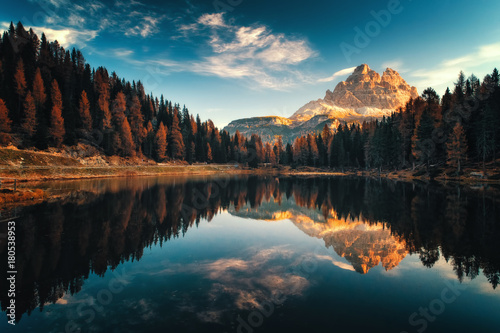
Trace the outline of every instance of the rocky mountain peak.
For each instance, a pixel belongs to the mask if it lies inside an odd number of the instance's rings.
[[[345,82],[366,82],[375,81],[379,82],[380,80],[380,75],[369,67],[368,65],[365,64],[358,66]]]
[[[418,98],[418,93],[416,88],[409,85],[395,70],[388,68],[381,76],[367,65],[364,64],[357,67],[349,78],[345,81],[339,83],[333,92],[328,90],[324,100],[328,102],[334,107],[338,107],[353,110],[360,114],[364,114],[363,110],[358,110],[365,108],[393,111],[402,106],[411,98]]]
[[[264,140],[272,141],[277,135],[281,135],[285,141],[292,142],[298,136],[317,131],[321,131],[325,124],[331,127],[335,127],[342,122],[348,123],[359,122],[388,116],[407,103],[409,99],[418,97],[417,89],[409,85],[400,75],[397,71],[387,68],[381,75],[372,69],[365,63],[356,68],[346,80],[338,83],[333,92],[328,89],[324,98],[312,101],[303,106],[288,119],[289,123],[282,119],[278,122],[271,117],[263,118],[242,119],[234,121],[225,128],[233,135],[237,129],[244,135],[248,136],[254,133],[261,135]]]

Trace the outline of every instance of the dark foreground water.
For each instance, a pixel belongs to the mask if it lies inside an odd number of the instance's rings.
[[[8,325],[6,313],[10,301],[7,268],[7,222],[0,223],[0,299],[2,310],[0,332],[375,332],[498,332],[500,321],[500,293],[498,288],[500,267],[500,203],[483,191],[348,178],[251,178],[195,179],[149,178],[52,183],[47,185],[54,190],[76,189],[72,196],[56,201],[3,212],[0,220],[16,214],[16,293],[15,298],[16,326]]]

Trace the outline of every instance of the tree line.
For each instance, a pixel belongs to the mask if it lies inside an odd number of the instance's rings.
[[[260,164],[346,168],[376,168],[396,169],[419,165],[429,168],[436,165],[453,167],[459,174],[465,163],[485,166],[487,162],[497,160],[500,138],[495,132],[500,123],[500,76],[496,68],[481,81],[473,75],[467,78],[462,71],[452,91],[448,88],[441,98],[433,88],[426,89],[420,97],[411,100],[403,107],[381,120],[350,124],[344,123],[332,129],[325,125],[321,132],[299,137],[291,144],[285,144],[279,135],[271,142],[265,142],[256,134],[247,139],[238,132],[232,135],[215,127],[211,120],[204,121],[190,114],[186,107],[146,93],[141,81],[131,83],[102,67],[91,69],[78,49],[66,50],[55,41],[50,43],[42,33],[41,40],[31,29],[27,32],[20,21],[15,27],[12,23],[0,41],[0,144],[12,143],[22,148],[36,147],[40,149],[70,145],[83,141],[94,145],[108,155],[148,157],[159,162],[173,160],[225,163],[234,161],[256,167]]]

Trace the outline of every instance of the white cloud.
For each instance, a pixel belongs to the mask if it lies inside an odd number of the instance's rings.
[[[74,26],[83,27],[83,26],[85,22],[86,21],[84,17],[76,14],[71,14],[68,18],[68,23],[72,26]]]
[[[331,76],[326,78],[320,79],[319,78],[318,82],[329,82],[334,81],[337,77],[352,74],[356,67],[352,67],[350,68],[346,68],[339,71],[338,71]]]
[[[416,78],[416,86],[420,89],[431,86],[435,88],[443,88],[452,84],[456,79],[460,71],[463,71],[468,73],[490,71],[496,66],[498,66],[498,60],[500,57],[500,43],[495,43],[481,46],[474,51],[456,58],[442,61],[436,68],[430,69],[423,69],[414,71],[410,74]]]
[[[178,31],[186,38],[193,36],[205,38],[204,45],[209,45],[209,54],[203,56],[201,60],[190,64],[185,69],[199,74],[246,80],[254,87],[267,88],[281,90],[296,85],[299,79],[304,79],[304,75],[292,67],[316,56],[316,52],[312,50],[305,39],[291,38],[283,34],[275,34],[267,27],[262,25],[248,26],[239,26],[225,22],[223,13],[216,14],[205,14],[198,18],[195,23],[178,26]]]
[[[199,18],[197,22],[200,24],[207,26],[218,27],[225,27],[227,26],[224,21],[223,17],[223,13],[209,14],[208,13],[203,15]]]
[[[88,42],[94,39],[98,36],[98,31],[96,30],[77,29],[69,28],[57,29],[53,29],[45,27],[30,27],[40,36],[44,32],[48,40],[53,41],[57,40],[60,45],[66,48],[72,45],[76,45],[83,49],[86,46]]]
[[[132,50],[122,49],[116,49],[112,51],[116,57],[125,57],[129,56],[134,53]]]
[[[163,20],[164,16],[162,17],[142,16],[139,23],[136,25],[127,29],[125,32],[125,36],[137,36],[139,35],[145,38],[149,36],[153,35],[159,32],[159,23]],[[132,14],[133,15],[137,13]]]
[[[127,36],[141,36],[145,38],[155,35],[160,31],[160,24],[166,19],[166,15],[159,12],[150,6],[147,7],[140,2],[134,0],[122,1],[116,1],[112,4],[108,5],[97,0],[91,0],[74,4],[67,0],[49,0],[51,7],[47,11],[47,15],[45,19],[45,25],[51,25],[49,29],[58,30],[62,30],[81,29],[85,27],[94,27],[99,34],[104,28],[108,32],[121,33]],[[31,0],[38,3],[41,0]]]

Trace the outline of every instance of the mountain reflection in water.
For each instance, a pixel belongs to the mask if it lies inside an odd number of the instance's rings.
[[[380,181],[357,178],[234,177],[218,179],[176,179],[166,178],[88,181],[72,183],[78,190],[71,195],[52,202],[19,208],[20,217],[17,221],[17,288],[20,292],[16,299],[17,317],[60,300],[65,294],[77,294],[91,274],[102,276],[122,263],[141,259],[145,248],[163,244],[175,238],[181,238],[200,223],[209,223],[218,213],[225,212],[241,218],[270,222],[288,220],[308,236],[319,239],[348,262],[331,261],[337,266],[364,274],[380,264],[387,270],[393,270],[407,255],[417,253],[424,267],[432,267],[442,257],[452,266],[458,280],[473,279],[482,273],[494,289],[498,285],[500,273],[500,252],[497,247],[500,236],[499,201],[480,193],[457,188],[443,188],[388,181]],[[206,267],[215,275],[219,266],[229,267],[237,271],[249,263],[222,259]],[[0,275],[0,300],[3,312],[8,304],[5,270]],[[6,239],[0,238],[0,258],[7,262]],[[6,233],[6,224],[1,224],[0,233]]]

